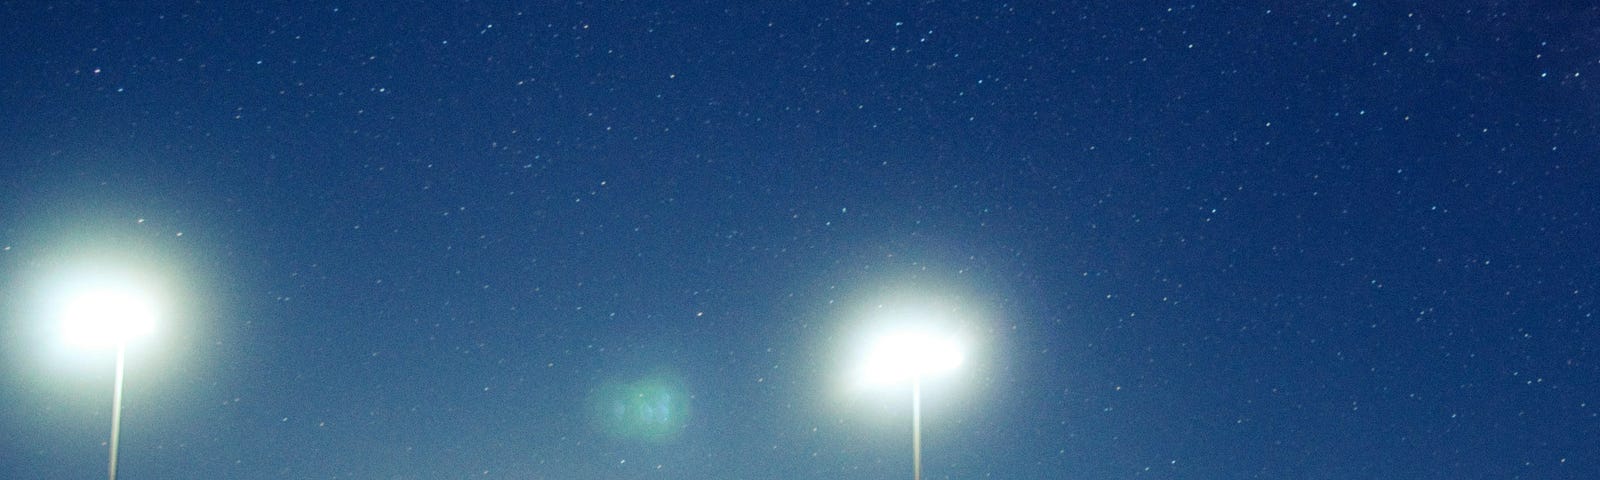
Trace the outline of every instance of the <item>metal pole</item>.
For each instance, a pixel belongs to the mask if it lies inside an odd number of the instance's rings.
[[[913,450],[914,472],[914,480],[921,480],[921,444],[920,421],[920,375],[913,378]]]
[[[120,425],[120,415],[123,386],[124,370],[125,344],[119,343],[117,350],[112,420],[108,471],[110,480],[116,480],[118,444]]]

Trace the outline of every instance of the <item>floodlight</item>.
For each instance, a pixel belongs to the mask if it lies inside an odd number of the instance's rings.
[[[157,309],[151,297],[129,282],[112,281],[109,277],[89,276],[85,279],[69,285],[58,313],[64,341],[71,345],[87,348],[115,348],[116,358],[113,396],[112,425],[109,446],[108,475],[111,480],[116,478],[126,346],[131,341],[151,334],[155,329]]]
[[[921,381],[926,376],[953,370],[964,362],[964,353],[958,339],[953,336],[941,336],[920,330],[904,330],[886,334],[878,338],[868,352],[860,373],[860,381],[870,385],[880,385],[897,383],[909,380],[912,388],[913,439],[913,466],[914,480],[921,480]]]

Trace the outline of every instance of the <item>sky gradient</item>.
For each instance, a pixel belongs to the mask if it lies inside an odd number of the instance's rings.
[[[128,271],[156,293],[164,314],[154,336],[130,346],[118,475],[128,479],[879,479],[911,476],[910,386],[861,389],[849,379],[869,334],[908,317],[968,340],[961,369],[923,382],[924,473],[927,479],[1234,478],[1595,478],[1600,475],[1600,305],[1600,8],[1563,3],[1447,2],[1439,5],[1065,2],[419,2],[118,4],[0,0],[0,479],[92,478],[104,473],[111,406],[112,352],[65,349],[52,324],[51,299],[82,271]]]

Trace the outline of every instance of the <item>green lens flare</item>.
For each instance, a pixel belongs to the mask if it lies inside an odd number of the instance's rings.
[[[680,382],[670,378],[655,377],[624,383],[608,384],[598,389],[590,403],[593,416],[600,429],[609,434],[623,438],[663,441],[672,439],[684,428],[689,412],[689,399]]]

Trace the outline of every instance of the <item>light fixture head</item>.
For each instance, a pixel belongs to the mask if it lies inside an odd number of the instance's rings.
[[[891,384],[953,370],[963,364],[965,355],[958,340],[952,336],[941,336],[921,331],[899,331],[885,334],[877,339],[868,352],[861,371],[861,382],[871,385]]]
[[[149,295],[134,286],[107,282],[88,282],[79,286],[67,296],[60,310],[60,321],[64,340],[70,345],[88,348],[100,348],[119,345],[150,335],[155,329],[157,309]]]

